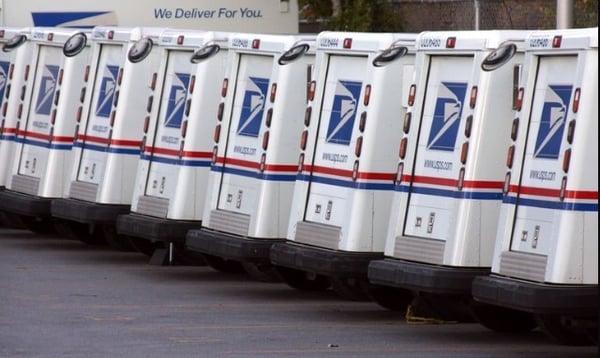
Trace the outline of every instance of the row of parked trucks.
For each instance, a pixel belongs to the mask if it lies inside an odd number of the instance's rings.
[[[300,290],[334,290],[345,299],[372,299],[389,309],[406,310],[408,305],[443,320],[476,320],[496,331],[529,331],[538,326],[564,344],[584,344],[596,341],[598,304],[598,37],[597,30],[424,32],[420,34],[333,33],[291,36],[206,32],[169,29],[96,27],[92,31],[52,28],[1,29],[0,91],[2,113],[0,152],[0,208],[8,224],[17,222],[35,231],[54,230],[89,243],[104,241],[119,249],[135,249],[162,263],[203,261],[217,270],[228,272],[246,271],[258,280],[281,280]]]

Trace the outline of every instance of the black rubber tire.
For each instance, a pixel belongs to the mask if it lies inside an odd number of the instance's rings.
[[[368,282],[366,279],[346,278],[330,278],[332,288],[335,293],[340,297],[345,300],[354,301],[370,301],[370,297],[368,293]]]
[[[474,301],[471,306],[471,311],[479,323],[490,330],[503,333],[523,333],[533,331],[537,326],[537,324],[534,316],[527,312],[519,311],[507,308],[480,303]]]
[[[368,293],[371,299],[382,307],[392,311],[401,312],[405,312],[413,299],[413,295],[411,291],[399,288],[376,285],[371,284],[368,289]]]
[[[128,239],[124,236],[118,234],[114,225],[101,225],[97,229],[104,240],[111,248],[120,251],[126,252],[130,252],[135,250]]]
[[[281,282],[283,280],[276,268],[272,265],[268,263],[260,263],[246,262],[242,262],[241,264],[248,275],[253,279],[260,282],[270,282],[274,283]]]
[[[147,256],[150,257],[153,255],[155,249],[155,245],[152,241],[141,238],[128,236],[126,238],[129,243],[134,250]]]
[[[46,235],[52,235],[57,233],[54,226],[54,222],[49,218],[39,218],[27,216],[20,216],[21,223],[24,228],[37,234]]]
[[[303,271],[285,267],[275,266],[276,269],[286,284],[293,288],[304,291],[325,291],[332,285],[328,277],[321,275],[309,273]]]
[[[560,344],[572,346],[579,346],[590,345],[594,343],[586,333],[585,328],[579,328],[571,326],[569,317],[558,315],[540,315],[542,314],[534,316],[541,330],[553,339],[560,343]]]
[[[202,256],[207,265],[215,270],[223,273],[234,274],[244,273],[245,271],[240,261],[229,260],[216,256],[206,254],[202,254]]]
[[[91,225],[74,222],[63,220],[58,220],[54,222],[54,226],[55,230],[58,234],[67,238],[81,241],[89,245],[95,246],[107,244],[106,243],[103,238],[92,230]]]

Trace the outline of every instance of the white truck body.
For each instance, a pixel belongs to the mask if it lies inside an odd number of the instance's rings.
[[[40,2],[35,0],[0,0],[0,25],[18,27],[52,27],[56,26],[65,27],[91,28],[96,26],[147,27],[169,27],[218,31],[241,31],[271,33],[298,33],[298,0],[264,0],[260,1],[238,0],[222,0],[217,2],[204,0],[131,0],[127,1],[107,0],[100,2],[92,0]]]
[[[72,150],[78,109],[81,104],[80,97],[83,88],[87,86],[86,78],[93,74],[86,75],[85,67],[89,62],[91,51],[87,45],[80,53],[72,57],[63,56],[63,46],[68,39],[80,31],[54,28],[33,28],[31,34],[33,50],[22,72],[14,75],[24,76],[26,88],[24,100],[17,108],[17,125],[15,159],[12,166],[11,177],[6,187],[13,191],[45,198],[61,198],[67,193],[68,179],[73,163]]]
[[[0,104],[1,108],[0,127],[0,188],[5,187],[11,176],[12,166],[16,144],[15,140],[17,127],[17,113],[20,103],[25,99],[20,97],[23,90],[24,80],[23,76],[14,74],[22,74],[26,65],[31,58],[33,49],[29,41],[30,35],[30,29],[26,28],[0,28],[2,35],[0,39],[0,46],[3,47],[5,43],[14,37],[24,35],[27,39],[22,45],[7,52],[0,50]]]
[[[493,273],[514,278],[548,284],[598,285],[598,45],[598,28],[589,29],[545,31],[531,33],[527,41],[527,53],[523,77],[523,107],[513,115],[520,120],[516,139],[510,143],[515,148],[513,168],[508,168],[503,201],[501,208],[492,268]]]
[[[287,237],[291,241],[328,249],[350,252],[383,252],[391,202],[391,195],[397,159],[396,154],[402,131],[401,121],[407,106],[405,98],[413,76],[415,34],[383,34],[333,33],[323,32],[317,38],[316,88],[314,98],[308,105],[313,109],[311,119],[306,128],[307,134],[306,143],[300,158],[299,174],[295,185]],[[408,54],[380,68],[372,64],[377,55],[392,46],[403,46],[409,50]]]
[[[213,144],[211,131],[217,115],[221,83],[224,76],[228,34],[209,32],[180,32],[174,30],[163,32],[158,45],[163,55],[156,83],[156,88],[143,139],[143,151],[137,169],[131,209],[132,213],[170,220],[200,221],[202,217],[208,175],[210,168]],[[209,58],[196,64],[190,61],[194,51],[207,44],[218,44],[221,50]],[[178,44],[178,39],[183,36],[183,43]]]
[[[525,31],[479,31],[475,32],[426,32],[418,35],[415,80],[416,92],[413,106],[409,109],[402,145],[406,153],[400,155],[396,184],[385,250],[385,256],[430,264],[463,267],[490,267],[491,263],[495,232],[502,198],[502,186],[504,175],[505,151],[508,146],[512,124],[514,72],[523,63]],[[516,45],[516,53],[508,62],[493,71],[483,71],[481,65],[486,56],[507,41]]]

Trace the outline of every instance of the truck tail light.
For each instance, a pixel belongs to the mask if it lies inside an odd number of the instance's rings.
[[[470,138],[472,129],[473,115],[469,115],[466,119],[464,134],[466,138]]]
[[[308,106],[306,109],[305,114],[304,123],[307,128],[310,124],[311,117],[312,111],[312,107]]]
[[[183,121],[181,129],[181,134],[182,138],[185,138],[187,134],[188,122],[188,120],[184,120],[186,121]]]
[[[350,49],[352,46],[352,42],[353,42],[352,38],[345,38],[343,42],[343,48],[346,49]]]
[[[416,85],[414,84],[410,86],[410,87],[408,95],[408,104],[409,106],[413,106],[415,101],[416,95]]]
[[[27,81],[29,76],[30,69],[30,65],[26,65],[24,72],[24,80]]]
[[[578,112],[580,100],[581,90],[582,89],[578,88],[575,90],[573,104],[572,106],[574,114]]]
[[[60,85],[62,84],[64,74],[64,70],[60,68],[57,80],[59,86]]]
[[[469,142],[464,142],[461,148],[460,160],[462,164],[465,164],[467,160],[469,147]]]
[[[153,92],[155,90],[157,81],[157,73],[153,73],[152,76],[150,84],[150,88]]]
[[[457,184],[457,188],[460,192],[464,187],[465,169],[464,167],[460,169]]]
[[[178,45],[182,45],[184,42],[184,35],[179,35],[177,39],[177,43]]]
[[[84,73],[84,82],[88,82],[90,73],[90,67],[88,64],[85,68]]]
[[[409,133],[411,124],[412,117],[412,113],[406,113],[404,117],[403,130],[404,133],[407,134]]]
[[[218,146],[215,145],[213,148],[212,159],[212,163],[215,164],[217,163],[218,155]]]
[[[116,111],[113,110],[110,115],[110,126],[113,127],[115,122],[116,115]]]
[[[446,48],[455,48],[456,44],[456,37],[448,37],[446,43]]]
[[[559,197],[561,201],[563,201],[566,195],[567,180],[567,176],[564,176],[562,179],[560,192],[559,193]]]
[[[513,163],[514,161],[515,145],[511,145],[508,150],[507,156],[506,165],[509,169],[512,169]]]
[[[369,105],[372,88],[371,85],[367,85],[365,88],[364,100],[363,101],[364,105],[367,106]]]
[[[304,130],[302,133],[300,143],[300,148],[301,150],[305,150],[306,148],[308,137],[308,130]]]
[[[122,82],[123,76],[123,69],[121,68],[118,73],[117,81],[117,85],[119,85],[120,86]]]
[[[9,102],[5,101],[2,108],[2,116],[5,117],[6,117],[7,111],[7,107],[8,103]]]
[[[110,30],[107,35],[107,37],[110,41],[111,40],[114,38],[114,31],[112,30]]]
[[[517,138],[519,125],[519,118],[515,118],[513,121],[513,122],[511,130],[511,138],[514,142]]]
[[[567,140],[569,144],[572,144],[573,142],[575,129],[576,125],[576,121],[575,120],[571,120],[569,123],[567,135]]]
[[[359,162],[360,161],[356,160],[353,165],[352,177],[353,181],[356,181],[358,177]]]
[[[522,87],[518,90],[515,102],[515,110],[520,111],[522,108],[524,96],[524,88]]]
[[[192,75],[190,80],[189,89],[189,93],[192,94],[194,90],[196,81],[196,76],[194,75]]]
[[[254,39],[252,42],[252,49],[259,49],[260,45],[260,39]]]
[[[82,112],[83,108],[81,106],[79,107],[78,108],[76,114],[76,122],[79,123],[81,122],[82,116]]]
[[[267,150],[269,142],[269,140],[270,134],[269,136],[269,131],[265,131],[263,135],[262,144],[262,146],[263,150]]]
[[[226,97],[228,89],[228,80],[226,77],[223,81],[221,91],[221,95],[222,97]]]
[[[470,99],[470,103],[469,101],[470,107],[471,109],[475,108],[476,102],[477,100],[478,88],[477,86],[473,86],[471,90]]]
[[[143,154],[145,150],[146,144],[146,137],[145,135],[142,139],[141,143],[140,144],[140,150],[141,154]]]
[[[217,125],[214,130],[213,137],[213,139],[215,143],[219,143],[220,138],[221,126],[222,125],[218,124]]]
[[[308,88],[308,99],[309,101],[313,101],[315,96],[316,86],[316,81],[311,81]]]
[[[565,173],[567,173],[569,170],[571,158],[571,148],[570,148],[566,150],[565,150],[563,158],[562,168]]]
[[[53,109],[51,113],[50,121],[51,125],[54,125],[55,124],[57,111],[56,109]]]
[[[298,166],[298,172],[299,174],[303,171],[304,157],[305,156],[304,153],[302,153],[299,155]]]
[[[394,182],[395,182],[395,185],[398,185],[402,183],[403,177],[404,163],[402,162],[398,164],[397,170]]]
[[[271,87],[270,96],[270,101],[272,104],[275,100],[277,91],[277,83],[273,83]]]
[[[49,41],[53,41],[53,38],[54,34],[52,33],[48,33],[47,36],[47,40]]]
[[[562,36],[558,35],[553,38],[552,45],[553,48],[560,48],[562,43]]]
[[[143,131],[145,135],[148,131],[149,127],[150,117],[148,116],[146,116],[144,120]]]
[[[362,150],[363,137],[361,136],[359,136],[356,141],[355,148],[355,155],[356,157],[360,157]]]
[[[364,132],[366,125],[367,116],[367,112],[365,110],[361,115],[359,125],[359,130],[361,133]]]
[[[12,80],[14,72],[14,66],[12,63],[9,68],[9,72],[8,77]]]
[[[505,180],[503,186],[503,194],[506,195],[509,193],[511,180],[511,174],[512,173],[508,172],[505,177]]]
[[[22,114],[23,110],[23,105],[24,104],[20,103],[17,110],[17,118],[20,119],[21,119]]]
[[[269,108],[266,114],[265,123],[266,127],[269,128],[271,127],[273,114],[273,109],[271,108]]]
[[[404,139],[403,137],[400,143],[399,154],[400,159],[404,159],[406,155],[407,147],[407,138],[405,137]]]
[[[223,119],[224,109],[224,104],[225,103],[221,102],[218,107],[217,113],[217,117],[218,121],[221,121]]]
[[[259,168],[260,172],[264,172],[266,168],[266,153],[263,153],[261,156],[260,165],[259,163]]]

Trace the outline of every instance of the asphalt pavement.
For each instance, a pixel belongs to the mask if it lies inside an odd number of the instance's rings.
[[[387,311],[373,303],[340,301],[333,293],[315,293],[299,292],[281,284],[255,282],[243,275],[229,275],[216,272],[207,267],[179,266],[168,267],[150,266],[142,254],[118,252],[56,237],[45,237],[24,231],[0,229],[0,357],[321,357],[325,356],[346,357],[427,357],[470,356],[505,357],[509,356],[572,357],[596,356],[597,347],[568,347],[558,345],[537,330],[528,334],[504,335],[492,332],[477,324],[406,324],[401,314]]]

